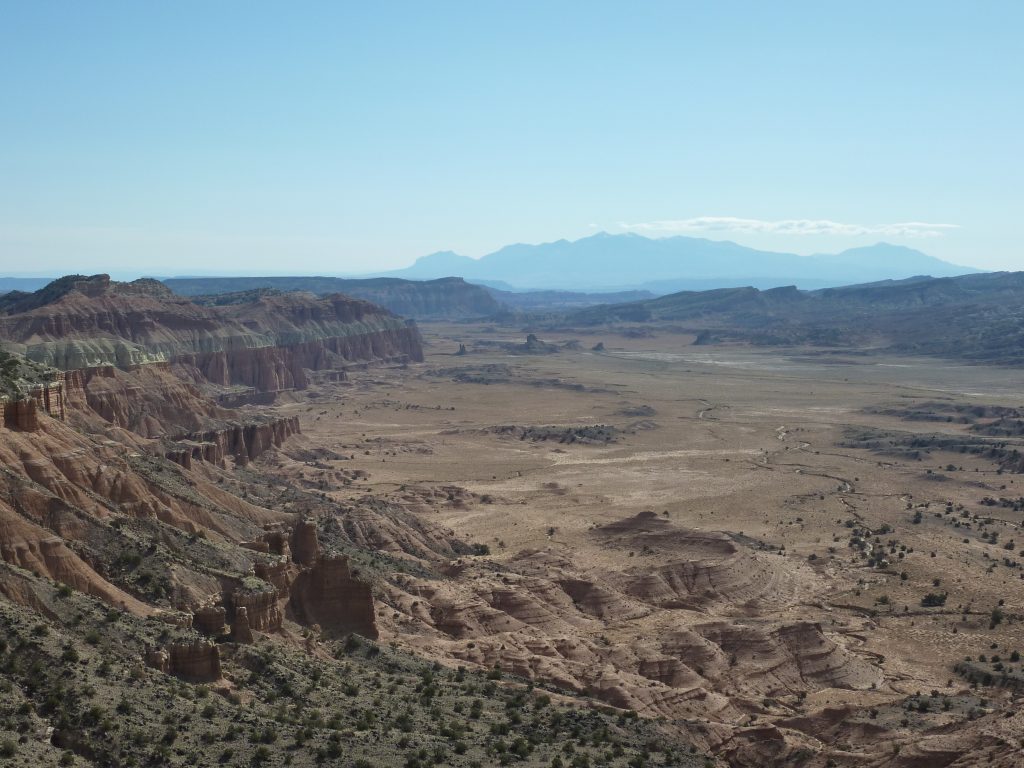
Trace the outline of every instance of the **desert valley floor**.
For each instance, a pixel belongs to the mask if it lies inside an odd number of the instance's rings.
[[[1012,470],[1014,438],[997,436],[1020,399],[1019,371],[925,360],[690,345],[686,336],[547,338],[558,353],[520,354],[521,335],[491,327],[435,324],[424,328],[426,364],[353,372],[348,383],[321,385],[277,410],[300,418],[302,456],[330,456],[300,462],[279,453],[266,460],[281,477],[327,488],[335,501],[381,498],[490,551],[450,562],[441,580],[411,572],[377,604],[382,639],[436,658],[496,665],[554,688],[586,690],[607,703],[686,724],[710,750],[738,762],[782,748],[787,755],[857,756],[881,764],[903,752],[901,764],[948,765],[968,746],[980,750],[994,734],[1019,744],[1020,719],[1011,703],[1024,680],[1018,652],[1024,583],[1016,557],[1024,483]],[[379,548],[402,557],[402,546],[377,532]]]
[[[31,353],[63,361],[64,372],[7,356],[3,370],[38,379],[35,398],[6,403],[0,447],[0,759],[13,765],[368,766],[404,767],[803,766],[818,768],[1022,766],[1024,572],[1018,559],[1024,510],[1024,415],[1021,370],[861,351],[696,343],[695,337],[656,326],[538,333],[483,323],[412,324],[347,297],[265,296],[209,307],[175,298],[150,282],[114,285],[100,275],[23,301],[40,305],[8,318],[7,333]],[[95,318],[152,317],[150,338],[113,337],[90,326]],[[130,349],[143,361],[99,367],[85,358]],[[278,342],[249,348],[256,328]],[[211,349],[189,347],[193,332]]]

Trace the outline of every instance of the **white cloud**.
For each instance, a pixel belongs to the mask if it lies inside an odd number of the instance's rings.
[[[876,235],[895,237],[937,237],[952,229],[956,229],[960,225],[919,222],[906,222],[878,225],[868,225],[844,223],[826,220],[793,219],[773,221],[732,217],[706,216],[679,220],[661,220],[637,223],[620,222],[619,226],[626,230],[656,233],[739,232],[792,235],[839,235],[843,236]]]

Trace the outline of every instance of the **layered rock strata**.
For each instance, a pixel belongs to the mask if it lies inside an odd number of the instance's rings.
[[[141,365],[160,362],[178,365],[185,373],[212,385],[250,387],[256,392],[273,392],[307,387],[306,371],[344,367],[347,362],[373,360],[422,360],[421,340],[415,326],[375,305],[338,294],[322,298],[302,293],[259,297],[252,301],[204,307],[180,298],[156,281],[112,282],[105,274],[89,278],[71,275],[21,299],[6,299],[0,307],[0,335],[9,349],[37,362],[66,371],[110,366],[126,370]]]
[[[227,457],[233,457],[235,461],[243,465],[256,458],[271,448],[279,447],[291,436],[300,432],[298,417],[283,418],[263,417],[244,423],[232,423],[200,433],[192,433],[176,438],[169,449],[165,453],[166,457],[185,467],[190,467],[193,461],[202,461],[222,465]]]

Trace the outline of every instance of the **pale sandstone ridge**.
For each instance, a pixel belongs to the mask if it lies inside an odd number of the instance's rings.
[[[305,294],[259,297],[252,301],[230,301],[221,306],[199,306],[177,297],[156,281],[113,282],[104,274],[88,278],[73,276],[61,279],[31,295],[11,294],[0,300],[0,345],[37,363],[54,367],[52,384],[36,385],[24,398],[2,403],[5,427],[29,432],[38,430],[40,412],[65,420],[69,406],[91,409],[109,423],[147,438],[167,440],[164,456],[187,468],[196,460],[223,466],[229,458],[243,465],[299,431],[298,419],[261,416],[241,419],[209,397],[216,394],[226,402],[253,399],[285,390],[305,388],[309,383],[308,372],[324,370],[342,378],[347,365],[369,361],[413,361],[423,359],[419,335],[415,326],[372,304],[338,295],[320,299]]]
[[[224,293],[251,293],[274,294],[286,291],[310,292],[321,296],[339,293],[365,300],[384,307],[397,314],[422,320],[453,320],[494,316],[505,309],[492,295],[490,291],[482,286],[469,283],[458,277],[449,277],[432,280],[407,280],[392,278],[347,279],[332,277],[262,277],[210,278],[173,278],[162,281],[178,295],[192,297],[200,304],[216,303]]]

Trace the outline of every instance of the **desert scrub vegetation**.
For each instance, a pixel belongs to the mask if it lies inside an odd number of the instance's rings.
[[[51,382],[55,380],[56,372],[46,366],[27,359],[19,355],[0,349],[0,399],[5,398],[12,400],[21,399],[33,385]]]
[[[499,670],[453,669],[430,663],[394,648],[353,636],[323,642],[324,654],[313,655],[279,638],[264,638],[252,645],[220,644],[223,682],[195,685],[142,665],[143,649],[180,631],[157,620],[137,618],[41,579],[33,579],[36,592],[45,595],[54,615],[47,620],[0,600],[0,756],[8,765],[139,766],[440,766],[619,766],[704,765],[706,757],[691,746],[685,732],[580,698],[549,692]]]
[[[976,657],[968,656],[954,666],[954,671],[976,689],[980,687],[1005,689],[1018,693],[1024,690],[1024,668],[1021,664],[1021,655],[1019,651],[1013,650],[1007,653],[1001,653],[997,650],[991,654],[979,653]]]

